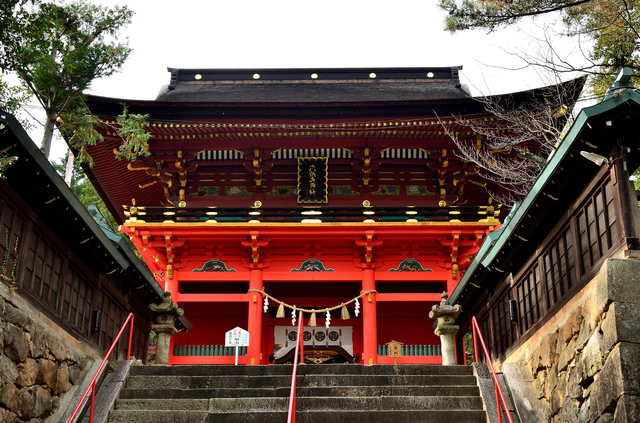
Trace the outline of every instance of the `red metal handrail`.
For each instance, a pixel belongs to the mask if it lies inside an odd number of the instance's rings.
[[[93,423],[95,388],[96,381],[105,366],[108,359],[120,338],[130,319],[131,322],[130,327],[128,350],[127,348],[127,361],[130,358],[131,344],[133,329],[134,318],[133,313],[130,313],[121,328],[110,348],[106,354],[101,364],[79,402],[73,413],[66,423],[72,423],[81,408],[90,390],[91,390],[91,395],[90,423]]]
[[[506,401],[499,383],[486,346],[477,321],[474,315],[472,318],[472,324],[474,348],[475,361],[479,363],[479,357],[477,345],[477,339],[479,339],[493,377],[496,391],[496,400],[498,419],[498,423],[502,422],[500,401],[504,407],[509,423],[513,423],[513,421],[506,403]]]
[[[300,310],[295,352],[293,360],[293,366],[292,379],[289,403],[287,423],[295,423],[296,383],[298,360],[298,354],[300,354],[300,363],[303,363],[304,359],[304,348],[303,319],[303,312]]]

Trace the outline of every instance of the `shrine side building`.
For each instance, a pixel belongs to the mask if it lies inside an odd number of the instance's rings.
[[[386,344],[401,342],[404,351],[397,363],[440,363],[439,342],[427,313],[444,292],[453,293],[487,236],[500,227],[510,209],[494,199],[504,188],[483,177],[475,165],[460,158],[451,136],[478,149],[485,148],[483,136],[471,130],[473,121],[491,122],[508,137],[511,131],[459,83],[459,67],[435,68],[323,69],[170,69],[170,82],[153,101],[127,100],[90,96],[86,104],[102,120],[104,141],[88,149],[96,164],[88,173],[125,234],[129,236],[161,285],[184,312],[194,328],[173,336],[169,364],[231,364],[234,359],[224,347],[224,333],[238,326],[250,331],[250,342],[239,363],[263,364],[288,362],[295,337],[292,315],[304,311],[306,343],[317,361],[359,362],[364,364],[393,363]],[[148,114],[149,155],[131,162],[114,158],[121,141],[116,134],[116,119],[125,104],[131,114]],[[520,107],[551,88],[509,94],[511,107]],[[569,108],[574,104],[583,79],[563,84]],[[497,156],[516,158],[514,150],[491,151]],[[565,124],[560,114],[556,125]]]

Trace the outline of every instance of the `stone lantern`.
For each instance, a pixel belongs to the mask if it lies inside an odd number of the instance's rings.
[[[176,303],[171,300],[171,292],[165,291],[163,300],[159,305],[151,304],[147,307],[153,312],[153,322],[151,326],[152,330],[157,334],[157,341],[156,364],[168,364],[170,351],[170,337],[178,332],[174,321],[185,313],[182,308],[178,308]]]
[[[455,324],[455,320],[462,311],[460,305],[453,306],[448,302],[448,293],[444,292],[441,296],[442,300],[439,305],[434,305],[428,316],[433,319],[437,319],[437,325],[434,333],[439,336],[441,340],[441,345],[443,365],[453,365],[457,364],[455,354],[455,336],[459,330],[459,326]]]

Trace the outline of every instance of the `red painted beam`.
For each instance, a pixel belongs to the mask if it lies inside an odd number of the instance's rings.
[[[377,301],[382,302],[430,302],[435,303],[441,301],[441,293],[377,293]]]
[[[178,294],[178,303],[191,302],[245,302],[249,302],[250,298],[248,294]]]

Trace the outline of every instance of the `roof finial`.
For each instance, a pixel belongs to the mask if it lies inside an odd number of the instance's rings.
[[[631,67],[623,67],[618,74],[615,81],[608,89],[604,96],[604,100],[607,100],[613,97],[618,90],[628,88],[635,88],[633,84],[630,81],[631,76],[633,75],[633,71]]]

